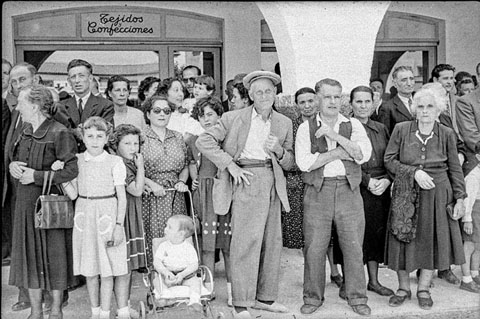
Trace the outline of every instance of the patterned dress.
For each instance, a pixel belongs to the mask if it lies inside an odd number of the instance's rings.
[[[290,212],[282,211],[282,224],[283,246],[289,248],[294,248],[296,249],[303,248],[304,244],[303,231],[303,197],[304,185],[299,168],[295,164],[294,168],[286,173],[286,180],[287,194],[291,210]],[[284,106],[278,108],[278,111],[292,120],[293,128],[293,138],[294,142],[293,149],[295,153],[295,141],[297,130],[302,121],[302,117],[293,106]]]
[[[180,133],[167,129],[163,143],[149,125],[144,131],[145,137],[145,142],[140,149],[144,157],[145,167],[145,177],[161,185],[165,188],[173,188],[179,177],[179,174],[187,164],[187,152],[186,145]],[[146,240],[148,265],[151,265],[153,261],[152,244],[152,239],[155,238],[163,237],[167,219],[174,214],[186,214],[185,197],[183,193],[168,190],[166,195],[162,197],[158,197],[153,194],[143,195],[142,200],[142,213]]]
[[[126,193],[127,203],[127,208],[124,226],[125,228],[127,248],[127,259],[129,271],[147,267],[146,266],[146,258],[143,220],[142,217],[142,198],[134,196],[127,191]],[[137,168],[133,160],[128,160],[124,158],[123,160],[127,170],[126,187],[131,183],[135,181],[137,173]]]
[[[189,159],[200,162],[198,176],[199,184],[198,188],[193,195],[195,211],[197,212],[200,218],[202,227],[201,226],[202,251],[214,252],[216,248],[221,249],[228,252],[230,250],[231,232],[231,213],[224,215],[218,215],[214,213],[213,206],[212,192],[215,175],[217,171],[215,164],[202,155],[195,146],[195,142],[198,136],[193,136],[187,140]]]

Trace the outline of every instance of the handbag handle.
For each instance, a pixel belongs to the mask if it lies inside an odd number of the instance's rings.
[[[44,180],[42,190],[42,195],[46,195],[50,194],[52,184],[54,175],[54,171],[45,171],[44,174]]]

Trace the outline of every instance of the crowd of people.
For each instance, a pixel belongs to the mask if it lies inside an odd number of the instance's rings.
[[[369,86],[360,85],[351,90],[348,109],[342,105],[343,84],[332,78],[321,79],[312,88],[302,87],[293,96],[294,103],[285,103],[277,95],[281,85],[280,72],[258,71],[238,75],[226,83],[226,101],[219,99],[214,79],[193,65],[185,67],[181,76],[164,79],[149,77],[139,84],[138,103],[130,103],[131,82],[122,74],[109,77],[104,97],[96,92],[93,65],[81,59],[71,60],[66,69],[73,96],[60,98],[58,91],[41,84],[35,67],[23,62],[13,66],[2,58],[2,146],[5,161],[2,170],[2,264],[10,264],[9,284],[19,288],[18,302],[12,306],[13,312],[31,308],[29,319],[43,318],[45,312],[52,319],[64,318],[62,310],[68,303],[68,292],[86,284],[93,318],[111,318],[112,297],[116,298],[116,318],[137,318],[139,314],[130,306],[131,273],[156,269],[164,286],[184,284],[190,287],[190,307],[201,312],[198,277],[194,276],[200,262],[214,272],[216,262],[223,259],[227,284],[227,304],[234,308],[234,318],[253,318],[247,308],[283,313],[291,311],[278,301],[282,247],[303,249],[304,266],[302,314],[312,314],[324,304],[327,255],[330,266],[330,278],[339,288],[339,294],[358,315],[370,315],[366,290],[388,297],[388,305],[398,307],[411,298],[410,273],[415,272],[418,279],[416,295],[420,309],[430,309],[433,305],[430,289],[435,269],[439,277],[471,293],[480,293],[480,89],[475,76],[444,63],[434,67],[431,80],[415,92],[414,70],[405,65],[393,69],[394,96],[385,93],[382,79],[372,79]],[[76,186],[74,228],[40,229],[35,226],[36,201],[44,192],[48,172],[53,172],[53,193],[59,195],[65,182]],[[377,276],[380,263],[397,273],[398,287],[384,287]],[[198,252],[187,239],[195,232],[190,205],[199,217]],[[456,277],[450,266],[461,265],[462,279]],[[166,241],[157,247],[153,239],[165,237]]]

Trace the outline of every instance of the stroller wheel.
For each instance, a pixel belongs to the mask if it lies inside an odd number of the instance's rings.
[[[145,303],[142,301],[140,301],[140,306],[139,310],[140,318],[142,319],[146,319],[146,310]]]

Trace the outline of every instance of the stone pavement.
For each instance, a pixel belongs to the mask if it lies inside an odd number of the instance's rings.
[[[405,319],[410,318],[445,319],[480,319],[480,295],[460,290],[458,286],[454,286],[434,277],[434,288],[431,289],[434,306],[429,312],[419,308],[415,295],[417,283],[413,272],[411,282],[412,298],[399,308],[388,307],[388,297],[382,297],[368,290],[369,305],[372,309],[372,315],[368,318],[398,318]],[[321,318],[335,319],[340,318],[362,318],[351,310],[347,303],[338,297],[338,288],[328,281],[326,288],[324,305],[314,314],[307,316],[301,315],[299,310],[302,304],[303,264],[302,250],[284,248],[282,252],[280,293],[278,301],[290,309],[292,313],[284,314],[275,314],[263,311],[251,310],[254,319],[297,319],[308,318],[312,319]],[[215,283],[216,299],[210,303],[213,314],[210,318],[218,318],[232,319],[232,308],[226,307],[226,284],[223,263],[219,261],[215,274]],[[11,305],[16,302],[18,289],[8,285],[9,267],[2,267],[2,286],[1,319],[26,319],[31,311],[11,312]],[[90,309],[86,287],[82,287],[70,293],[69,305],[64,309],[64,319],[70,319],[89,318]],[[203,318],[200,314],[188,310],[183,304],[177,307],[156,314],[148,314],[146,318],[159,319],[174,319]],[[147,290],[143,283],[141,275],[135,273],[133,282],[131,299],[134,307],[138,307],[140,299],[145,302]],[[379,279],[382,284],[394,290],[398,287],[395,273],[382,267],[379,271]],[[460,267],[456,265],[454,272],[457,276],[461,276]]]

